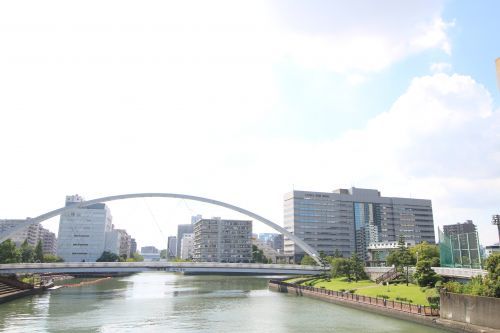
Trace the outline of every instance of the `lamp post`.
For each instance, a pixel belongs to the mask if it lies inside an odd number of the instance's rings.
[[[497,225],[498,231],[499,241],[500,243],[500,215],[493,215],[492,218],[492,223],[493,225]]]

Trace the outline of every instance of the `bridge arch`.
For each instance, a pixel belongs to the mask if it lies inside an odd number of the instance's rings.
[[[50,211],[37,217],[19,221],[17,225],[6,234],[0,235],[0,242],[2,242],[15,232],[31,225],[39,223],[62,214],[73,209],[78,208],[86,207],[94,204],[133,198],[150,198],[154,197],[161,198],[172,198],[183,199],[202,202],[226,208],[248,216],[263,223],[268,226],[294,241],[297,246],[303,250],[315,260],[320,266],[321,264],[319,253],[302,240],[282,227],[271,221],[259,215],[240,207],[223,202],[207,198],[183,194],[167,193],[134,193],[132,194],[126,194],[110,196],[84,201],[73,205],[64,207]]]

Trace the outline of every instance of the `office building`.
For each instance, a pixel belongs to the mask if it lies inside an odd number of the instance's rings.
[[[247,220],[225,220],[218,218],[202,219],[195,224],[194,231],[194,253],[193,257],[194,261],[203,262],[226,262],[230,263],[245,262],[251,262],[252,258],[252,222]]]
[[[105,250],[118,255],[123,258],[127,258],[131,257],[131,237],[125,230],[121,229],[113,229],[110,231],[105,233]]]
[[[177,230],[177,239],[176,252],[176,256],[179,257],[181,253],[181,241],[184,234],[189,233],[193,233],[194,228],[194,224],[179,224]]]
[[[191,259],[193,258],[194,246],[194,234],[192,233],[188,233],[184,234],[182,239],[181,242],[181,251],[180,258],[186,260]]]
[[[137,243],[135,239],[136,238],[131,238],[131,244],[130,248],[131,258],[136,252],[137,254]]]
[[[368,254],[367,250],[370,243],[381,242],[396,242],[401,235],[408,241],[418,243],[426,241],[431,244],[435,242],[432,205],[430,200],[409,198],[383,197],[378,190],[355,188],[341,189],[329,192],[293,191],[284,195],[284,224],[286,229],[305,241],[309,245],[319,252],[332,256],[337,249],[344,257],[349,257],[353,252],[357,252],[363,259],[368,260]],[[285,237],[284,242],[285,254],[293,256],[296,262],[300,262],[305,253],[289,239]]]
[[[177,255],[177,237],[175,236],[170,236],[168,237],[167,246],[167,259],[174,259]]]
[[[159,261],[160,259],[160,251],[154,246],[143,246],[145,247],[141,247],[141,255],[144,259],[144,261]]]
[[[102,254],[105,248],[106,242],[106,232],[112,231],[112,217],[109,208],[104,204],[101,203],[74,209],[63,213],[60,217],[59,229],[57,247],[57,255],[67,262],[82,262],[80,261],[92,262],[96,261]],[[76,195],[66,196],[66,207],[75,205],[85,200],[80,196]]]

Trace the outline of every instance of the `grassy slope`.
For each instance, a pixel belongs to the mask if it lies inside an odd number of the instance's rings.
[[[421,291],[419,286],[411,284],[407,286],[404,284],[385,286],[380,285],[368,280],[364,280],[356,282],[349,282],[344,278],[337,278],[330,281],[319,279],[314,283],[314,287],[319,288],[324,287],[327,289],[339,291],[341,289],[349,290],[356,289],[356,294],[374,297],[378,295],[388,295],[390,300],[396,300],[396,297],[401,297],[413,300],[413,304],[429,305],[424,293]]]

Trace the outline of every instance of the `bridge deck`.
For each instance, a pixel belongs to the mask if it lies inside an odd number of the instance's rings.
[[[167,262],[158,261],[160,262],[79,262],[57,263],[6,264],[0,265],[0,274],[23,273],[103,273],[107,272],[112,273],[127,272],[160,271],[194,273],[211,273],[215,274],[219,273],[266,274],[285,274],[290,275],[317,274],[322,272],[322,268],[318,266],[279,264],[228,263]]]

